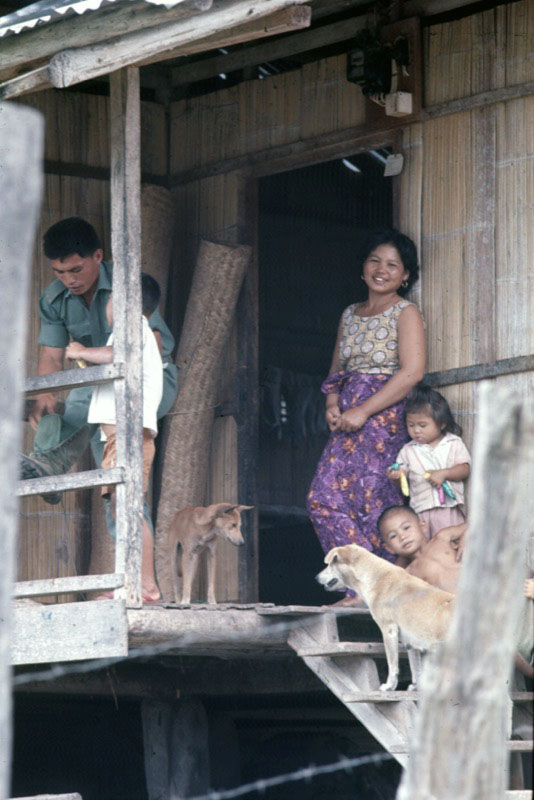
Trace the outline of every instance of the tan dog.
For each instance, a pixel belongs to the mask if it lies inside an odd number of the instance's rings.
[[[371,614],[381,631],[384,642],[388,666],[387,682],[380,686],[381,691],[395,690],[398,682],[398,644],[399,636],[407,647],[412,680],[411,689],[415,689],[421,665],[421,652],[432,650],[445,638],[452,617],[454,596],[429,584],[359,546],[354,544],[331,549],[325,558],[326,568],[315,577],[329,591],[337,591],[348,588],[357,592],[368,606]]]
[[[169,531],[169,544],[175,602],[185,604],[190,603],[192,583],[198,567],[198,560],[201,553],[206,550],[208,579],[207,603],[215,605],[215,560],[217,537],[221,537],[238,546],[244,544],[241,528],[241,511],[248,510],[254,507],[221,502],[205,507],[186,507],[177,512]],[[177,581],[179,572],[177,562],[178,546],[181,552],[182,593],[180,602]]]

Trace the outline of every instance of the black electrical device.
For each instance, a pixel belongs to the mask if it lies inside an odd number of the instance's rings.
[[[355,38],[355,46],[347,54],[347,80],[360,86],[364,95],[387,94],[391,91],[392,75],[392,60],[400,67],[408,65],[408,44],[406,39],[398,39],[394,45],[381,43],[369,30],[365,30]]]

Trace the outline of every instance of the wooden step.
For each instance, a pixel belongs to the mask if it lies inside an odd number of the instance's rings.
[[[347,693],[343,694],[341,698],[344,703],[363,702],[397,702],[403,700],[418,700],[420,696],[419,692],[415,691],[400,690],[392,691],[382,691],[378,690],[373,692],[363,692]],[[534,698],[534,693],[530,692],[511,692],[509,696],[512,701],[516,703],[532,702]]]
[[[510,752],[532,752],[534,749],[534,741],[530,740],[508,740],[506,743],[507,750]],[[411,751],[407,743],[402,745],[392,745],[388,750],[393,754],[406,754]]]
[[[418,691],[405,691],[401,690],[395,691],[382,691],[378,690],[373,692],[369,692],[347,693],[342,695],[341,699],[343,703],[380,703],[397,702],[407,700],[416,701],[419,697]]]
[[[327,657],[350,656],[366,655],[367,656],[385,656],[385,648],[383,642],[333,642],[330,644],[305,647],[298,650],[297,654],[302,657]],[[399,646],[399,655],[406,656],[406,648]]]
[[[368,607],[344,607],[322,606],[302,606],[298,605],[276,606],[276,605],[256,606],[257,613],[262,616],[294,616],[292,617],[307,616],[317,614],[333,613],[337,616],[350,616],[348,615],[363,617],[370,619],[371,617]]]

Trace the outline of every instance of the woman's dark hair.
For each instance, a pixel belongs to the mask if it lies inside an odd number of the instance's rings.
[[[461,436],[463,430],[454,419],[447,401],[442,395],[423,382],[419,382],[414,388],[407,398],[404,412],[405,418],[408,413],[429,412],[438,427],[445,433],[451,433]]]
[[[160,287],[156,279],[147,273],[141,272],[142,312],[148,317],[153,313],[158,306],[160,301],[161,293]]]
[[[43,247],[45,256],[51,260],[62,260],[77,253],[82,258],[92,256],[95,251],[102,248],[100,240],[93,226],[85,220],[79,217],[71,217],[62,220],[50,227],[45,233],[43,239]]]
[[[379,246],[385,244],[391,244],[396,248],[400,256],[405,270],[409,273],[406,281],[407,285],[399,287],[398,294],[404,297],[409,291],[419,276],[419,269],[416,246],[412,240],[407,236],[392,228],[381,228],[371,231],[368,235],[362,249],[362,255],[360,269],[360,275],[363,275],[363,267],[365,262],[371,253]]]

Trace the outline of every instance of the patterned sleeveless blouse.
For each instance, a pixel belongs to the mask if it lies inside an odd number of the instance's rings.
[[[368,374],[387,374],[391,375],[398,371],[400,366],[398,356],[397,328],[399,316],[404,308],[414,304],[405,300],[400,300],[397,304],[374,316],[359,316],[355,311],[357,303],[350,306],[342,313],[342,337],[340,343],[340,367],[342,371],[355,371]]]

